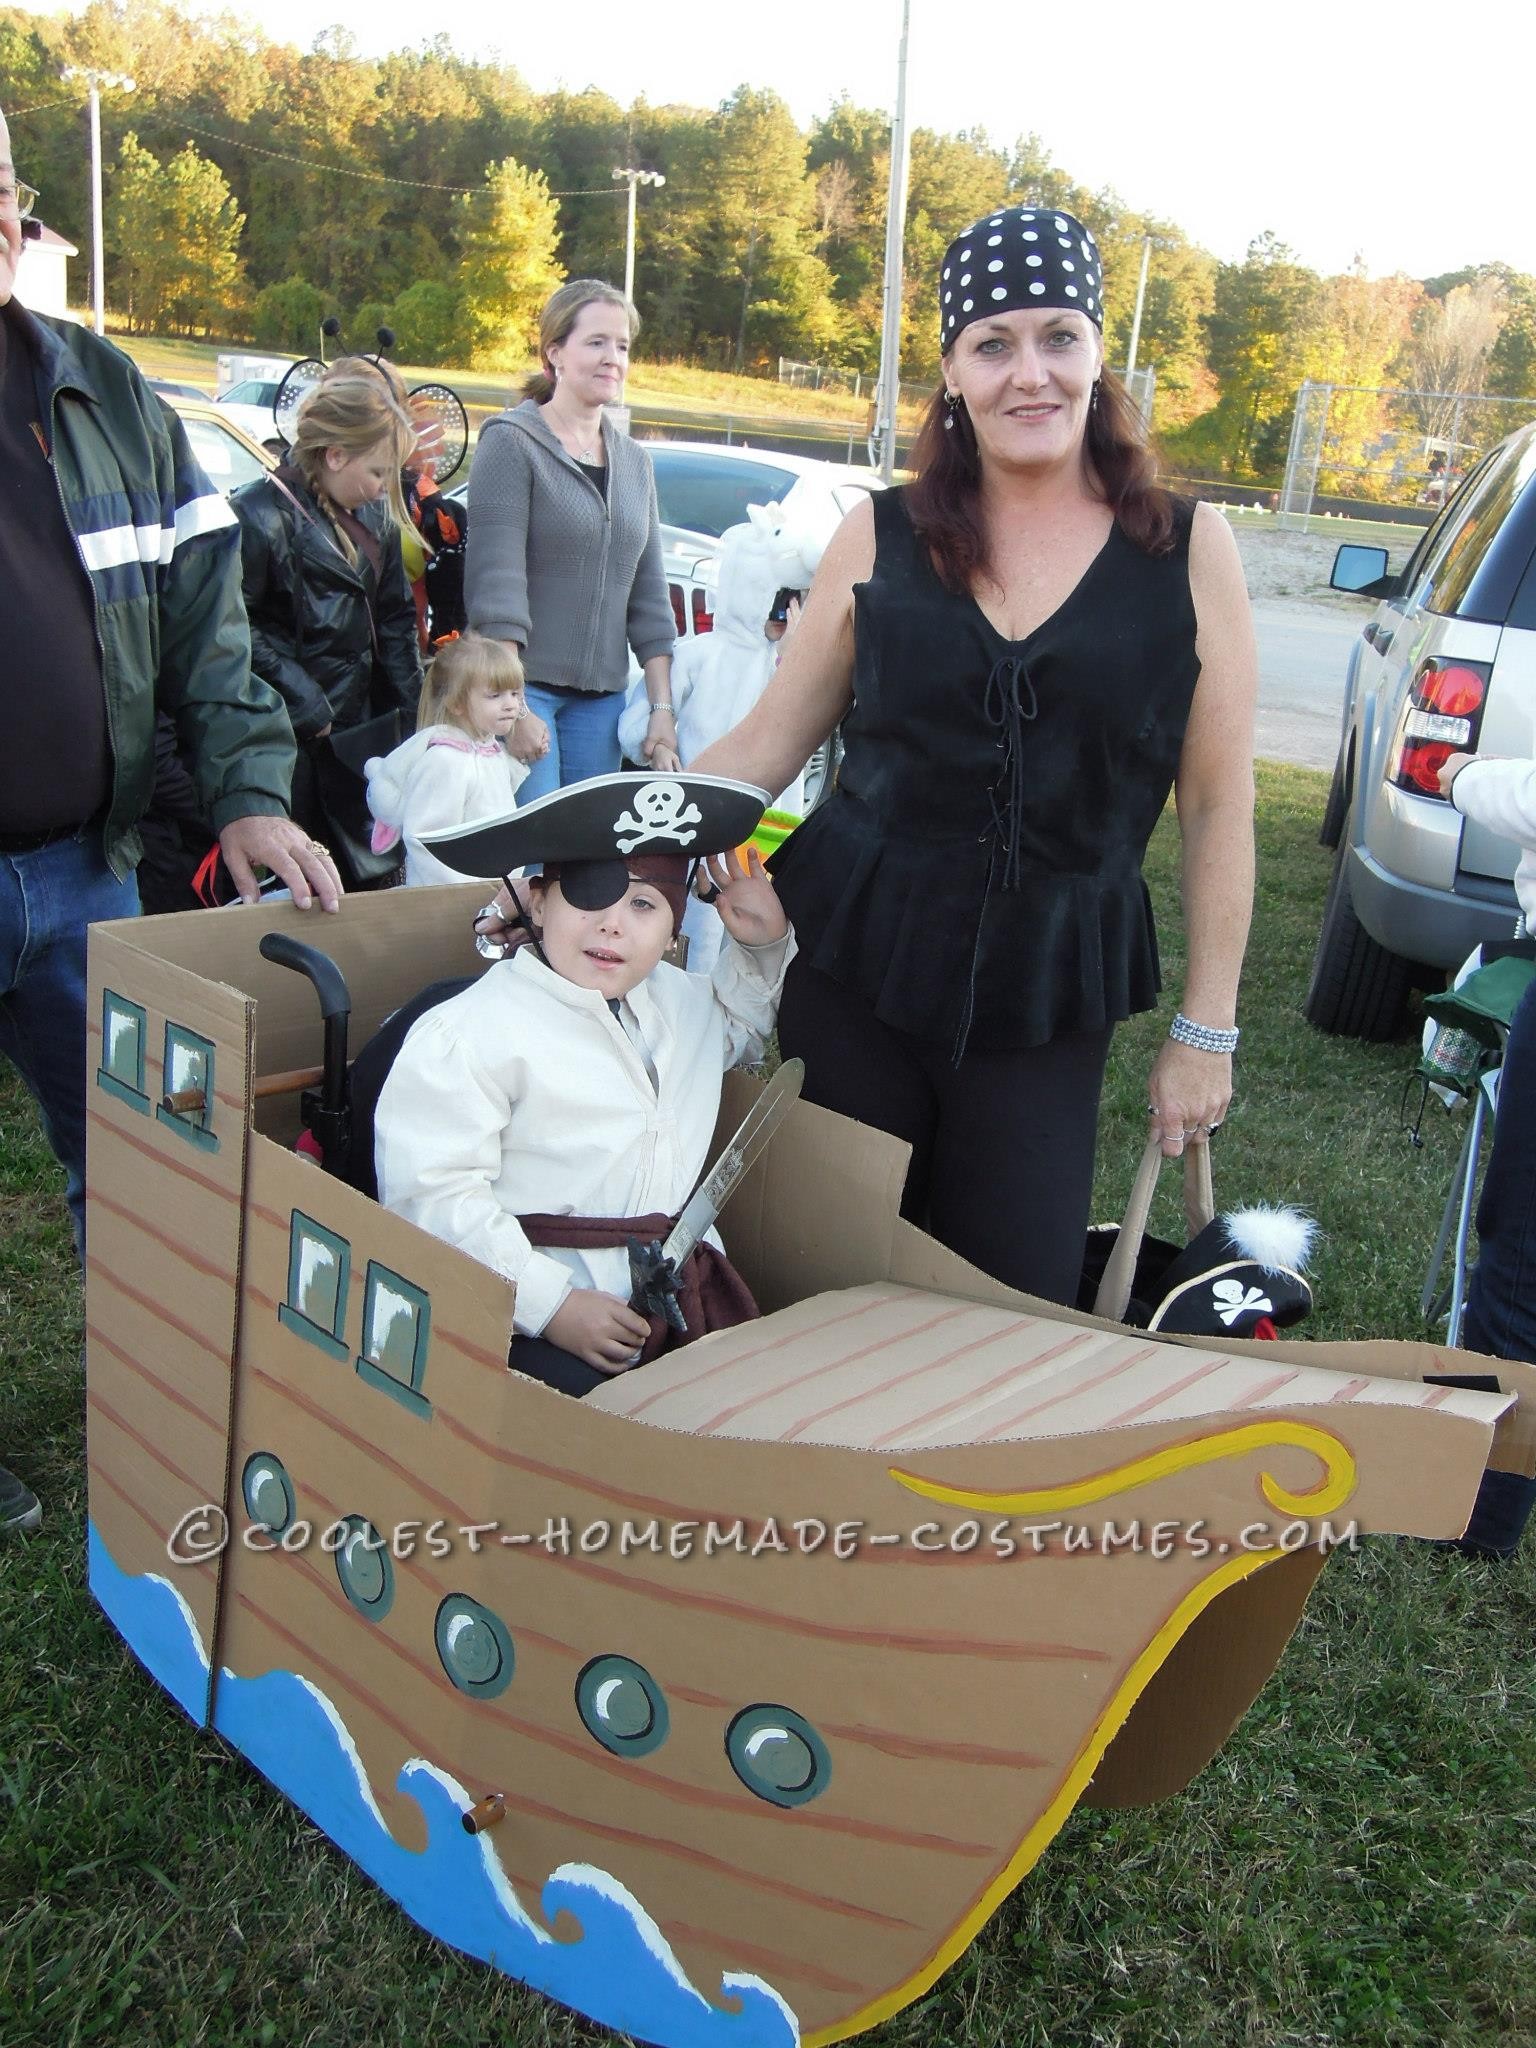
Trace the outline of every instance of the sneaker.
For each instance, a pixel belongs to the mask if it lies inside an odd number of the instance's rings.
[[[36,1531],[42,1519],[42,1506],[35,1494],[5,1467],[0,1466],[0,1537],[15,1531]]]

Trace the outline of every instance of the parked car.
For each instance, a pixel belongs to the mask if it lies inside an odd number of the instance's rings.
[[[238,488],[275,468],[274,458],[223,409],[200,394],[188,397],[170,394],[163,385],[156,387],[163,400],[181,418],[194,454],[211,483],[226,497]]]
[[[204,389],[186,383],[163,379],[147,378],[150,388],[162,397],[172,400],[182,398],[206,402],[208,395]]]
[[[812,483],[828,485],[845,513],[883,483],[871,470],[804,457],[710,442],[645,441],[655,471],[666,576],[679,639],[712,630],[720,535],[745,519],[748,505],[793,504],[794,493]],[[841,741],[836,733],[816,753],[807,767],[804,790],[807,813],[830,793],[841,757]],[[467,478],[447,495],[467,505]]]
[[[280,385],[280,380],[246,378],[234,384],[219,394],[214,403],[238,422],[243,432],[280,459],[287,446],[278,431],[272,408]]]
[[[1511,935],[1518,915],[1512,884],[1518,850],[1462,817],[1438,791],[1438,769],[1453,751],[1524,757],[1536,753],[1536,424],[1509,437],[1481,462],[1431,526],[1400,573],[1388,576],[1386,550],[1351,545],[1338,550],[1331,586],[1381,599],[1354,647],[1347,671],[1341,745],[1320,837],[1338,850],[1305,1007],[1310,1022],[1331,1033],[1377,1040],[1397,1034],[1411,986],[1435,982],[1482,941]]]

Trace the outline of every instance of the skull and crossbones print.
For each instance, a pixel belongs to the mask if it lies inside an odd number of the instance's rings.
[[[686,847],[698,836],[695,828],[702,822],[702,814],[696,804],[685,803],[686,791],[680,782],[657,780],[645,784],[634,792],[633,812],[626,810],[614,822],[617,851],[625,856],[647,841],[665,840]]]

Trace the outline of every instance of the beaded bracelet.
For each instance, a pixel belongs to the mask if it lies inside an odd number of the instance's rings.
[[[648,710],[651,715],[659,713],[674,714],[674,708],[671,700],[653,701],[648,701]]]
[[[1176,1013],[1170,1025],[1169,1034],[1171,1039],[1207,1053],[1229,1054],[1236,1049],[1240,1035],[1238,1028],[1225,1029],[1205,1026],[1190,1019],[1182,1013]]]

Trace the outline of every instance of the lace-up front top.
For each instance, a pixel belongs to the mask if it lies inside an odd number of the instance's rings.
[[[789,838],[771,865],[803,952],[818,969],[865,996],[882,1022],[961,1052],[1026,1048],[1071,1030],[1100,1028],[1155,1003],[1160,983],[1155,933],[1140,863],[1172,785],[1199,666],[1187,561],[1192,507],[1177,502],[1174,548],[1161,558],[1144,554],[1116,526],[1063,605],[1020,641],[1005,639],[970,596],[947,591],[915,533],[900,489],[874,494],[876,553],[872,578],[855,589],[855,704],[844,726],[846,755],[835,795]]]

